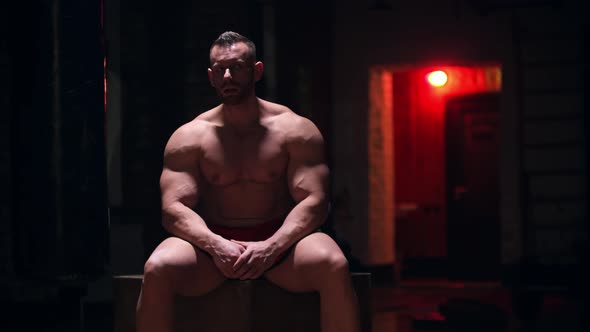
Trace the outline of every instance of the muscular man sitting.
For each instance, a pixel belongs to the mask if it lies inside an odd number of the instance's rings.
[[[323,139],[315,124],[284,106],[260,99],[255,94],[255,84],[263,74],[263,63],[256,60],[255,46],[249,39],[235,32],[224,32],[210,47],[209,79],[221,100],[220,104],[177,129],[170,138],[164,151],[164,165],[160,180],[162,199],[163,227],[172,235],[157,247],[146,262],[142,288],[137,307],[137,328],[139,332],[172,330],[173,295],[197,296],[210,291],[227,279],[253,279],[263,277],[282,288],[295,292],[320,292],[321,326],[323,332],[350,332],[359,330],[357,301],[351,281],[347,260],[332,238],[318,230],[326,218],[329,169],[325,163]]]

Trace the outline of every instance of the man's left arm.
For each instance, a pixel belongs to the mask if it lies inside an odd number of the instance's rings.
[[[319,228],[325,221],[328,211],[328,200],[327,196],[328,186],[329,170],[325,160],[325,154],[324,141],[321,134],[315,125],[309,120],[305,118],[299,118],[300,126],[296,126],[298,134],[290,136],[287,146],[289,157],[287,173],[287,180],[290,193],[295,203],[294,207],[287,216],[282,226],[268,239],[260,242],[240,243],[246,246],[246,250],[236,262],[234,266],[236,270],[241,269],[238,273],[243,279],[256,278],[270,268],[278,256],[304,237]],[[252,266],[251,270],[245,267]]]
[[[325,160],[324,141],[321,134],[315,125],[309,120],[302,118],[302,128],[289,144],[289,161],[287,175],[287,179],[291,195],[296,205],[287,216],[281,228],[271,237],[267,240],[270,246],[275,246],[279,253],[285,251],[302,238],[319,228],[325,221],[328,211],[328,199],[327,195],[328,187],[329,170]]]

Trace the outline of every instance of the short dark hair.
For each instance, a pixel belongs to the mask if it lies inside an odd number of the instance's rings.
[[[218,46],[223,47],[227,47],[237,43],[242,42],[248,46],[249,50],[249,57],[252,61],[256,61],[256,46],[251,40],[244,36],[236,32],[230,31],[226,31],[221,34],[213,43],[210,48],[210,54],[213,47]]]

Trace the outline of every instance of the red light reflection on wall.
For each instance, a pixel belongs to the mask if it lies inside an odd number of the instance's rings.
[[[437,94],[451,95],[472,93],[488,91],[500,91],[501,85],[501,71],[499,66],[483,66],[475,67],[453,66],[446,66],[442,67],[435,67],[425,68],[417,71],[417,74],[423,77],[429,73],[438,72],[442,71],[447,74],[448,79],[445,85],[439,86],[430,86],[426,85],[425,88],[435,90]]]

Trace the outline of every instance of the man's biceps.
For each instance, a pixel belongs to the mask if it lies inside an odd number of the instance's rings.
[[[178,200],[187,203],[193,203],[197,199],[198,193],[198,187],[196,182],[189,177],[176,174],[172,174],[170,175],[163,175],[160,181],[160,185],[162,197],[164,199]]]
[[[180,184],[185,183],[196,183],[196,179],[193,175],[188,172],[179,171],[175,171],[168,169],[164,169],[161,175],[161,181],[174,184],[176,183]]]
[[[163,166],[172,170],[178,171],[182,171],[188,169],[194,168],[198,163],[198,154],[190,149],[176,148],[167,148],[164,154],[163,162],[164,164]]]
[[[307,187],[311,185],[313,186],[317,183],[322,183],[327,177],[327,173],[323,167],[300,167],[291,171],[290,182],[293,187]]]
[[[169,183],[179,179],[179,178],[182,174],[182,173],[175,171],[172,170],[168,168],[164,168],[162,171],[160,179],[161,182]]]
[[[312,182],[321,182],[329,176],[329,171],[327,167],[323,164],[318,164],[314,165],[310,165],[306,167],[302,167],[298,173],[304,178]]]
[[[319,192],[323,190],[322,182],[320,178],[313,176],[308,175],[300,179],[302,180],[292,182],[290,187],[290,191],[293,198],[298,202],[306,198],[315,192]]]

